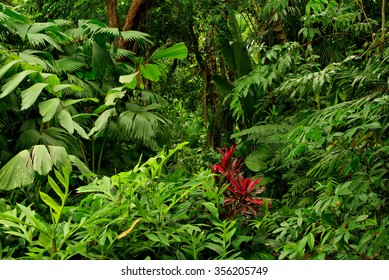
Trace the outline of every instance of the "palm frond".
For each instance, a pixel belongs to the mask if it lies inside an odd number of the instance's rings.
[[[120,114],[118,120],[118,124],[122,131],[124,135],[133,139],[142,141],[144,144],[148,145],[155,141],[158,142],[157,137],[163,134],[164,126],[170,122],[168,120],[152,111],[158,107],[158,104],[152,104],[146,107],[142,107],[138,105],[134,104],[127,104],[127,109],[131,109]],[[151,142],[148,140],[153,140]]]
[[[47,47],[51,49],[54,48],[62,52],[63,51],[61,47],[53,38],[46,34],[38,33],[28,33],[27,36],[28,41],[32,46],[37,47]]]
[[[55,61],[54,64],[55,65],[57,69],[66,73],[73,73],[80,70],[81,69],[87,67],[87,64],[79,60],[77,60],[73,58],[67,57],[65,57]]]
[[[153,42],[149,39],[150,37],[151,36],[147,34],[139,31],[131,30],[127,30],[129,31],[122,31],[120,34],[121,37],[126,41],[135,41],[143,45],[153,45]]]
[[[141,96],[142,100],[150,104],[157,103],[155,104],[159,104],[163,107],[165,107],[169,104],[168,103],[163,97],[156,93],[150,91],[144,90],[141,92]]]

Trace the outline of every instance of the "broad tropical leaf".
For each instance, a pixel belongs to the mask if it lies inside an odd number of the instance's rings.
[[[32,167],[32,161],[30,157],[30,153],[27,149],[19,153],[8,162],[0,171],[0,190],[10,190],[33,183],[35,177],[33,168]]]
[[[8,95],[19,86],[22,81],[29,75],[33,73],[37,73],[37,71],[33,70],[25,70],[15,75],[2,87],[2,91],[0,95],[0,98],[2,98]]]
[[[161,73],[161,72],[158,66],[154,64],[147,64],[139,66],[143,77],[152,81],[158,81],[160,77]]]
[[[59,113],[58,116],[59,122],[61,126],[65,129],[71,134],[73,134],[75,129],[74,124],[74,122],[70,113],[66,109],[62,109]]]
[[[150,59],[154,60],[155,59],[165,58],[174,59],[184,59],[188,54],[188,50],[184,43],[179,43],[175,45],[166,49],[158,50],[154,52]]]
[[[46,101],[39,103],[39,110],[40,114],[43,116],[43,122],[47,122],[51,120],[54,116],[56,112],[61,101],[59,98],[53,98]]]
[[[33,105],[41,93],[44,88],[49,85],[46,83],[36,83],[36,84],[21,92],[22,101],[22,105],[21,110],[23,110],[27,109]]]

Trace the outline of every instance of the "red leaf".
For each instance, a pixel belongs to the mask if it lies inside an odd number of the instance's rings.
[[[263,206],[264,205],[263,200],[263,198],[246,198],[245,201],[253,203],[259,205]]]

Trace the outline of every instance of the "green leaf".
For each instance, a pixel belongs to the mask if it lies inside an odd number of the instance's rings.
[[[337,187],[335,191],[335,195],[348,195],[352,193],[353,192],[349,189],[349,185],[350,186],[352,182],[347,182]]]
[[[45,87],[49,85],[46,83],[36,83],[36,84],[21,92],[22,103],[21,110],[23,110],[27,109],[33,105],[40,94]]]
[[[35,176],[34,171],[32,168],[32,162],[30,156],[29,150],[23,150],[11,159],[0,171],[0,190],[10,190],[31,184],[34,180]]]
[[[20,63],[22,61],[20,60],[14,60],[10,62],[3,66],[0,70],[0,79],[2,79],[7,72],[15,65]]]
[[[204,247],[208,248],[216,252],[217,254],[221,255],[225,252],[224,251],[223,247],[217,244],[208,242],[204,244]]]
[[[150,59],[152,60],[157,59],[163,58],[178,59],[184,59],[188,54],[188,50],[184,43],[178,43],[178,44],[163,50],[158,50],[154,52]]]
[[[161,242],[159,238],[158,239],[157,235],[153,234],[150,234],[146,233],[145,236],[149,239],[155,242]]]
[[[86,176],[94,176],[94,174],[80,159],[73,155],[69,155],[68,157],[72,164],[76,166],[81,173]]]
[[[356,222],[359,222],[364,220],[368,218],[368,215],[361,215],[356,218]]]
[[[105,105],[110,106],[115,105],[116,101],[116,99],[120,99],[123,98],[126,92],[124,91],[120,91],[116,92],[108,93],[106,97]]]
[[[159,239],[164,245],[168,246],[170,245],[168,240],[166,236],[165,235],[161,233],[157,233]]]
[[[307,242],[310,249],[312,251],[314,247],[314,243],[315,241],[313,233],[312,232],[308,234],[307,237]]]
[[[46,101],[39,103],[39,111],[41,115],[42,117],[43,115],[43,122],[47,122],[51,120],[54,116],[60,103],[60,99],[58,98],[53,98]]]
[[[211,213],[214,218],[219,219],[219,214],[217,209],[213,203],[211,202],[205,202],[201,204],[204,205]]]
[[[40,192],[40,196],[43,201],[51,208],[57,213],[55,214],[59,214],[61,210],[61,207],[48,195],[46,193]]]
[[[75,91],[80,91],[84,90],[84,89],[78,86],[77,86],[70,84],[61,84],[57,85],[54,85],[52,88],[53,92],[57,93],[65,89],[69,88]]]
[[[65,201],[66,197],[64,193],[63,193],[58,185],[51,177],[52,176],[48,176],[48,181],[51,187],[61,199],[63,201]],[[56,174],[58,171],[55,170]]]
[[[97,102],[95,103],[99,102],[99,99],[95,98],[81,98],[79,99],[67,99],[63,101],[62,102],[63,107],[67,107],[78,103],[81,102],[85,102],[90,101]]]
[[[143,77],[152,81],[158,81],[160,77],[161,73],[161,72],[158,66],[154,64],[146,64],[140,66],[141,74],[142,72]]]
[[[75,133],[74,132],[74,122],[71,115],[70,114],[66,109],[62,109],[58,115],[59,122],[61,126],[65,129],[71,134]]]
[[[2,93],[0,94],[0,98],[2,98],[8,95],[17,87],[18,87],[21,82],[29,75],[33,73],[34,73],[38,72],[34,70],[26,70],[24,71],[19,73],[10,78],[10,79],[2,88]]]
[[[52,169],[53,163],[52,159],[45,145],[36,145],[32,147],[31,155],[33,167],[33,170],[37,171],[40,175],[45,175],[49,173]]]
[[[123,75],[119,77],[119,82],[121,83],[125,83],[127,88],[134,89],[136,87],[137,83],[137,76],[139,72],[135,72],[135,73],[127,75]]]
[[[73,125],[75,130],[76,130],[79,135],[85,139],[90,139],[86,132],[77,122],[73,121]]]
[[[94,133],[99,132],[106,128],[107,125],[110,118],[110,117],[118,115],[117,114],[116,110],[114,107],[103,112],[97,119],[94,126],[90,131],[88,135],[89,136],[93,135]]]

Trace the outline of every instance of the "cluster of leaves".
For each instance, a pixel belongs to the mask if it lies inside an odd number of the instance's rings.
[[[187,143],[183,143],[169,151],[162,151],[142,164],[140,163],[128,172],[123,172],[110,177],[97,178],[87,185],[76,188],[77,195],[71,195],[70,182],[73,176],[69,162],[59,171],[55,170],[55,178],[49,176],[47,187],[38,194],[50,215],[44,214],[44,210],[39,210],[38,203],[26,206],[24,201],[13,205],[8,199],[1,199],[0,225],[1,244],[0,257],[4,259],[16,258],[21,259],[218,259],[237,259],[240,254],[239,245],[248,239],[236,238],[238,226],[237,221],[221,220],[217,208],[219,201],[213,199],[219,197],[214,188],[214,176],[209,169],[201,171],[190,178],[183,178],[179,181],[171,181],[169,174],[165,173],[168,160]]]
[[[7,170],[16,169],[29,152],[38,163],[47,158],[46,152],[38,147],[42,145],[66,148],[67,153],[81,159],[88,168],[97,173],[125,167],[132,158],[123,156],[135,143],[155,149],[168,142],[168,126],[171,122],[158,112],[169,103],[162,96],[147,89],[146,84],[166,79],[167,69],[163,61],[167,59],[184,59],[188,53],[185,45],[181,43],[167,48],[157,49],[148,56],[136,56],[136,54],[118,47],[119,40],[134,41],[144,48],[153,46],[148,35],[137,31],[120,31],[95,20],[79,20],[77,27],[71,21],[59,20],[43,23],[33,22],[10,7],[0,4],[0,30],[2,46],[0,76],[0,138],[2,144],[0,150],[0,167],[8,163]],[[8,181],[0,181],[1,189],[14,188],[31,183],[31,172],[27,170],[20,171],[29,175],[9,177],[4,169],[0,171],[0,178],[8,177]],[[35,163],[31,169],[45,176],[50,170],[50,163],[42,167]],[[8,162],[14,155],[16,158]]]
[[[211,165],[212,172],[219,175],[222,175],[222,180],[217,179],[222,189],[226,190],[223,193],[226,197],[224,201],[225,207],[225,215],[228,217],[233,218],[240,214],[246,217],[252,216],[255,218],[260,211],[259,206],[266,207],[271,207],[270,200],[257,196],[265,191],[265,187],[258,187],[261,178],[254,179],[252,178],[244,178],[243,174],[241,171],[242,166],[241,165],[242,160],[238,158],[232,159],[236,149],[236,145],[234,145],[229,149],[225,148],[224,150],[219,149],[219,151],[222,156],[222,163],[220,164]]]
[[[377,29],[381,20],[374,12],[369,2],[315,0],[311,1],[280,1],[279,5],[272,1],[265,1],[260,12],[269,28],[260,40],[250,45],[253,65],[253,70],[233,82],[226,98],[239,129],[232,136],[239,144],[239,149],[248,153],[245,163],[248,168],[262,178],[260,185],[271,184],[278,187],[272,188],[273,208],[271,213],[258,217],[247,226],[246,230],[255,234],[253,239],[263,241],[265,253],[281,259],[388,259],[387,237],[388,223],[385,213],[387,206],[388,177],[387,152],[388,147],[387,120],[388,50],[377,36],[386,37]],[[271,28],[281,41],[281,31],[290,40],[267,47],[263,42],[272,42],[269,35]],[[284,19],[294,17],[298,22],[295,36],[287,29],[290,24]],[[289,8],[292,2],[297,4],[294,10]],[[369,18],[367,13],[376,17]]]

